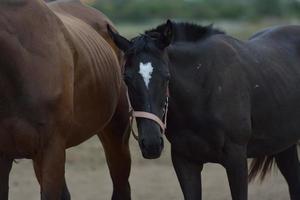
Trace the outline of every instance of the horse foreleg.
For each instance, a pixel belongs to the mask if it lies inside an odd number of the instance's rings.
[[[34,160],[34,166],[41,188],[41,200],[60,200],[63,194],[64,182],[65,184],[64,178],[65,156],[65,143],[63,139],[59,137],[54,137],[50,139],[48,144]]]
[[[247,200],[248,182],[247,156],[246,151],[246,147],[238,145],[233,144],[229,144],[225,149],[225,154],[226,154],[222,163],[226,170],[230,188],[231,192],[232,200]]]
[[[109,131],[106,131],[98,135],[103,145],[105,151],[106,157],[107,162],[112,180],[113,184],[113,191],[112,200],[130,200],[131,198],[130,185],[128,180],[129,178],[131,166],[131,160],[128,141],[129,140],[123,141],[123,134],[118,133]]]
[[[64,185],[62,194],[60,200],[71,200],[71,196],[66,183],[65,176],[64,178]],[[38,181],[41,186],[41,167],[40,167],[38,162],[34,161],[33,164],[35,173]]]
[[[297,146],[295,145],[278,154],[275,157],[277,165],[287,182],[289,187],[290,199],[293,200],[299,200],[300,198],[300,167],[297,152]]]
[[[203,168],[203,164],[197,164],[189,161],[185,159],[172,150],[171,152],[173,165],[177,175],[185,200],[201,200],[202,198],[202,193],[201,176],[201,172]]]
[[[0,157],[0,199],[3,200],[8,200],[9,186],[9,176],[12,166],[13,160],[11,159],[7,159],[3,157]]]

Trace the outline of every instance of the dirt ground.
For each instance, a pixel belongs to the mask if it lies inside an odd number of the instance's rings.
[[[66,173],[67,180],[73,200],[109,200],[112,192],[112,187],[102,147],[99,143],[97,137],[92,139],[77,147],[68,150],[67,158]],[[161,158],[157,160],[143,160],[136,142],[131,140],[131,147],[133,163],[130,181],[132,189],[132,200],[179,200],[183,199],[180,188],[170,161],[169,145],[167,145]],[[39,187],[33,173],[32,164],[30,160],[20,160],[15,164],[11,174],[10,185],[10,200],[39,200]],[[203,173],[203,200],[230,200],[230,193],[225,174],[225,172],[222,167],[214,164],[210,164],[205,166]],[[278,170],[275,170],[267,180],[262,184],[257,182],[249,186],[249,200],[288,200],[288,193],[286,184]]]

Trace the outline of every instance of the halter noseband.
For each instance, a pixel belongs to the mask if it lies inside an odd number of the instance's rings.
[[[136,140],[138,140],[138,136],[135,132],[132,127],[133,121],[136,118],[142,118],[151,120],[157,123],[160,127],[162,132],[160,133],[164,134],[167,127],[167,118],[169,102],[169,87],[167,87],[167,92],[166,90],[167,96],[166,101],[164,109],[163,120],[162,120],[156,115],[152,113],[143,111],[134,111],[134,110],[131,104],[128,92],[127,90],[127,97],[129,106],[130,120],[130,128],[133,135]]]

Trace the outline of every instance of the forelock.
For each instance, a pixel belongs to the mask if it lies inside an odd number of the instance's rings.
[[[142,34],[136,37],[131,40],[131,46],[127,52],[125,52],[127,56],[128,55],[135,55],[139,53],[140,52],[150,50],[152,47],[153,49],[154,40],[155,40],[154,38],[149,36],[150,35]]]

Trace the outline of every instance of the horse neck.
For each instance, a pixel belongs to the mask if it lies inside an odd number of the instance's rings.
[[[186,96],[181,92],[190,91],[193,93],[203,93],[203,100],[205,100],[205,95],[211,85],[210,81],[213,77],[213,74],[211,73],[213,66],[213,60],[209,59],[204,52],[199,46],[192,43],[187,43],[178,43],[174,44],[168,49],[169,63],[169,67],[171,75],[170,84],[170,91],[174,93],[179,96]]]
[[[173,41],[176,42],[184,42],[182,41],[191,42],[198,42],[204,40],[209,37],[213,35],[220,34],[224,34],[226,33],[222,31],[214,28],[211,26],[203,26],[187,23],[174,23],[173,26]]]
[[[207,68],[211,66],[212,64],[212,60],[206,55],[207,53],[200,43],[182,42],[174,42],[167,50],[168,54],[170,71],[171,70],[191,70],[195,69],[198,70],[202,70],[203,68]]]

